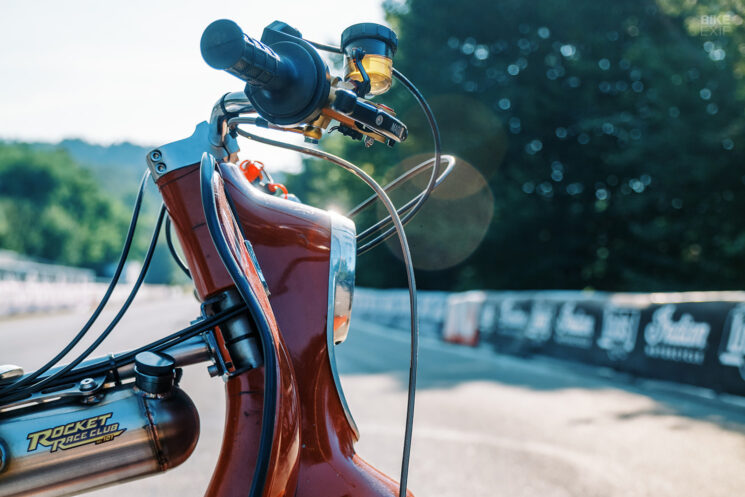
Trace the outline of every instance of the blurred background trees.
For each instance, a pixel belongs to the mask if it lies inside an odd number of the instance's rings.
[[[107,197],[89,172],[78,165],[63,151],[39,151],[23,145],[1,145],[0,150],[0,247],[36,257],[69,265],[84,266],[102,271],[106,265],[117,258],[121,250],[123,235],[127,228],[127,213],[121,204]]]
[[[745,266],[745,179],[744,158],[745,36],[742,7],[735,0],[642,0],[634,2],[479,0],[410,0],[385,2],[388,20],[401,40],[394,64],[427,96],[439,121],[444,151],[460,158],[456,172],[408,227],[421,287],[436,289],[500,288],[592,288],[617,291],[742,289]],[[7,145],[0,149],[0,246],[60,262],[102,269],[118,256],[144,149],[123,145],[102,149],[74,141],[62,144],[71,156],[51,147]],[[410,128],[409,140],[391,150],[378,144],[370,149],[335,134],[323,139],[322,147],[354,161],[377,178],[388,181],[431,154],[431,134],[417,104],[399,84],[378,100],[393,107]],[[362,182],[332,165],[306,160],[303,173],[286,176],[286,183],[304,202],[345,212],[370,194]],[[404,286],[395,239],[360,258],[358,284],[371,286]],[[391,196],[400,206],[427,183],[425,173]],[[367,209],[356,220],[360,230],[385,214],[380,208]],[[173,267],[161,261],[159,280],[173,281]],[[125,157],[121,162],[137,161],[137,168],[124,169],[110,157]],[[141,254],[149,234],[144,228],[136,250]]]
[[[144,170],[144,149],[128,143],[106,147],[86,144],[77,139],[54,146],[47,144],[0,144],[0,248],[10,250],[47,262],[93,269],[101,276],[109,276],[120,255],[131,215],[139,179]],[[152,233],[156,208],[153,196],[146,195],[129,260],[139,263],[143,258]],[[161,243],[156,250],[146,282],[155,283],[182,283],[186,281],[173,262],[165,244]]]
[[[562,2],[413,0],[386,3],[389,21],[401,39],[394,64],[414,81],[431,102],[438,118],[445,150],[458,156],[465,165],[453,183],[411,226],[415,257],[420,263],[419,282],[429,288],[589,288],[638,291],[742,288],[745,265],[745,244],[743,144],[742,20],[735,2],[716,1]],[[429,132],[415,104],[400,87],[380,100],[392,105],[409,125],[411,140],[394,150],[362,150],[358,143],[344,144],[342,149],[380,176],[391,179],[401,168],[380,165],[401,163],[407,156],[430,151]],[[402,284],[396,271],[380,272],[380,267],[396,267],[394,244],[362,259],[360,283],[378,285]],[[306,175],[296,179],[307,198],[322,203],[330,193],[346,189],[327,167],[310,162]],[[366,194],[361,188],[355,201]]]

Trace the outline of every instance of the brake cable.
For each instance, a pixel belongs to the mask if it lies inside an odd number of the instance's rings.
[[[172,224],[171,219],[169,214],[165,220],[165,232],[167,245],[173,259],[177,265],[188,278],[192,279],[191,273],[186,264],[176,251],[173,241],[172,232]]]
[[[414,176],[426,168],[434,159],[432,158],[412,168],[385,186],[384,189],[388,192],[397,188],[407,179]],[[445,155],[441,158],[448,163],[446,168],[437,179],[435,186],[436,190],[453,170],[456,162],[454,157],[449,155]],[[387,217],[380,220],[373,225],[367,228],[361,233],[357,235],[358,242],[368,236],[375,231],[388,224],[389,218]],[[373,195],[350,211],[346,217],[354,217],[362,210],[372,204],[378,198]],[[409,211],[423,194],[421,191],[420,193],[408,201],[405,205],[398,209],[399,216],[400,215]],[[408,223],[404,221],[404,226]]]
[[[383,187],[387,193],[397,188],[407,180],[413,178],[423,171],[428,168],[430,163],[434,161],[434,158],[430,158],[409,169],[404,173]],[[435,189],[443,182],[452,170],[455,164],[455,157],[451,155],[443,155],[441,160],[447,163],[446,169],[438,177],[435,185]],[[354,217],[360,212],[374,203],[378,196],[373,194],[365,200],[346,213],[346,217]],[[398,210],[400,215],[405,206]]]
[[[434,147],[434,157],[432,173],[429,182],[418,198],[414,207],[400,219],[404,225],[417,214],[435,187],[438,169],[441,161],[441,140],[438,126],[432,110],[424,97],[415,85],[410,81],[399,71],[393,66],[392,73],[395,78],[405,86],[418,102],[428,121],[433,135]],[[395,231],[395,227],[390,227],[383,234],[357,248],[357,253],[360,255],[376,247],[391,237]],[[339,54],[344,54],[342,48],[305,39],[304,40],[319,50]],[[384,224],[389,224],[392,220],[390,216],[383,219]],[[359,240],[363,236],[357,236]],[[370,232],[364,235],[369,236]]]
[[[424,113],[428,121],[432,132],[434,144],[434,160],[432,168],[432,173],[428,184],[421,194],[413,207],[402,218],[402,222],[406,223],[415,216],[429,197],[435,186],[437,179],[437,175],[441,160],[441,140],[438,126],[433,113],[429,105],[426,100],[416,87],[399,71],[393,67],[393,74],[395,78],[405,86],[418,102]],[[357,249],[358,256],[376,247],[391,237],[396,230],[392,226],[371,241],[364,244]],[[385,225],[389,222],[388,218],[384,218]]]
[[[218,254],[244,303],[248,309],[257,330],[264,362],[264,393],[258,453],[251,482],[249,496],[257,497],[263,494],[269,467],[274,437],[277,393],[277,348],[266,316],[251,286],[231,250],[221,227],[213,187],[213,179],[217,164],[214,157],[205,152],[200,163],[200,191],[203,210],[210,237]],[[226,190],[225,193],[234,219],[237,219],[232,202]]]
[[[206,332],[246,311],[246,306],[241,304],[222,310],[211,316],[201,319],[187,327],[133,350],[101,358],[96,362],[79,365],[60,377],[50,381],[50,387],[79,380],[86,377],[103,375],[111,371],[133,363],[136,355],[145,351],[163,351],[202,333]],[[13,394],[7,399],[2,400],[15,400],[22,396],[19,394]],[[59,370],[52,370],[53,374]]]
[[[159,236],[166,210],[164,205],[162,205],[160,211],[148,249],[141,269],[137,279],[127,298],[118,312],[106,328],[98,336],[93,343],[69,363],[51,375],[31,385],[24,388],[17,388],[12,390],[9,395],[32,393],[38,391],[43,387],[53,381],[63,376],[88,357],[106,338],[113,330],[127,311],[143,283],[153,257],[154,252]]]
[[[73,349],[87,333],[98,318],[108,302],[119,280],[132,245],[135,229],[138,221],[146,183],[151,173],[148,168],[142,176],[135,201],[132,216],[118,263],[107,289],[96,308],[84,326],[72,340],[57,354],[45,364],[32,373],[25,375],[13,383],[0,389],[0,398],[17,391],[37,378],[59,363],[59,361]]]

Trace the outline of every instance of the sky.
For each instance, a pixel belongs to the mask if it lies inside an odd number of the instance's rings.
[[[275,19],[287,22],[309,39],[338,45],[341,32],[349,25],[359,22],[384,22],[381,0],[370,0],[309,2],[292,0],[252,1],[137,0],[117,1],[67,0],[3,0],[0,4],[0,139],[54,142],[64,138],[82,138],[100,145],[128,141],[147,146],[157,146],[189,136],[197,123],[207,119],[214,103],[225,92],[242,90],[243,83],[226,73],[212,69],[201,58],[199,43],[204,28],[215,19],[226,18],[236,21],[248,35],[259,38],[264,27]],[[240,148],[255,155],[250,158],[276,164],[279,169],[296,169],[300,162],[295,154],[244,142]]]

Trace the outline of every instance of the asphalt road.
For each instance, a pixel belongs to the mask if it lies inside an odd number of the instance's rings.
[[[598,375],[597,371],[546,359],[522,359],[495,355],[484,349],[474,350],[423,340],[410,484],[418,497],[487,496],[738,496],[745,487],[745,408],[702,399],[659,388],[652,388]],[[408,372],[408,336],[370,323],[355,322],[347,342],[338,347],[337,356],[347,397],[362,434],[358,453],[384,471],[397,476],[399,470]],[[98,496],[130,495],[163,497],[201,495],[208,480],[220,441],[224,411],[221,380],[208,378],[203,365],[186,369],[183,384],[200,410],[203,431],[196,451],[184,465],[165,474],[88,494]],[[73,313],[0,320],[0,362],[20,363],[29,371],[54,353],[88,317],[86,311]],[[178,300],[137,303],[101,351],[110,352],[132,347],[181,327],[198,314],[198,306],[187,296]]]

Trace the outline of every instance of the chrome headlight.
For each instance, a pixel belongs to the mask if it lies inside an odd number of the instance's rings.
[[[330,268],[329,273],[327,331],[332,340],[333,345],[339,344],[346,339],[349,327],[354,288],[356,257],[356,229],[354,224],[349,218],[331,212]]]
[[[333,379],[346,418],[357,439],[359,439],[359,432],[344,395],[335,360],[335,346],[346,339],[349,328],[354,287],[356,256],[356,229],[354,223],[349,219],[339,214],[329,213],[331,222],[329,278],[328,296],[327,333],[327,347]]]

